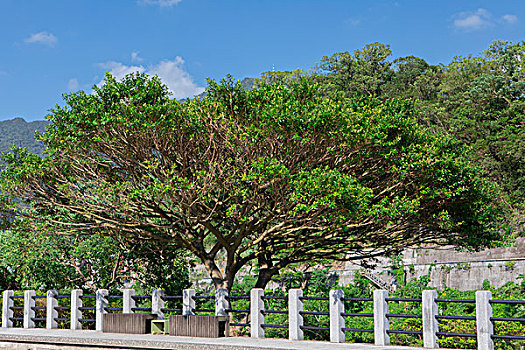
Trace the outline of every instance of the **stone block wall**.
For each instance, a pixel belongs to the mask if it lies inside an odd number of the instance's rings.
[[[513,246],[488,249],[478,252],[457,252],[453,247],[443,247],[432,249],[413,249],[405,251],[403,255],[403,261],[406,267],[405,271],[407,279],[421,277],[430,271],[431,282],[430,286],[441,289],[446,286],[463,290],[475,290],[481,288],[484,280],[488,280],[494,287],[500,287],[510,281],[519,282],[518,277],[525,274],[525,238],[518,238]]]
[[[441,289],[445,287],[456,288],[460,290],[476,290],[481,289],[485,280],[489,281],[492,286],[499,287],[510,281],[520,283],[520,275],[525,276],[525,238],[518,238],[513,246],[488,249],[478,252],[458,252],[452,247],[439,247],[420,249],[407,249],[402,255],[402,261],[405,268],[405,280],[408,281],[413,278],[420,278],[430,273],[430,280],[429,287]],[[389,272],[390,258],[380,258],[376,264],[376,267],[368,270],[388,283],[395,284],[395,277]],[[340,285],[345,285],[353,281],[355,272],[362,269],[360,265],[353,262],[348,262],[341,268],[336,270],[340,277],[339,281]]]

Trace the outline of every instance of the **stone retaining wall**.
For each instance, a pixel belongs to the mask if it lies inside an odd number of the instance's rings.
[[[525,276],[525,238],[517,238],[514,246],[488,249],[478,252],[458,252],[452,247],[440,247],[424,249],[407,249],[402,256],[402,261],[405,268],[405,277],[407,281],[413,278],[418,278],[430,274],[431,281],[428,287],[434,287],[440,289],[447,287],[456,288],[460,290],[476,290],[481,289],[485,280],[489,281],[492,286],[500,287],[509,282],[521,283],[520,276]],[[340,277],[340,284],[345,285],[353,281],[354,273],[363,268],[358,264],[349,262],[335,269]],[[395,278],[389,271],[389,266],[393,265],[389,258],[379,258],[375,269],[370,270],[388,283],[394,283]]]

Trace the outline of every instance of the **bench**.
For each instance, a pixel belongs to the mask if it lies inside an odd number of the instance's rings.
[[[228,316],[202,315],[170,315],[169,322],[169,335],[174,336],[203,337],[211,338],[224,337],[229,335],[229,320]]]
[[[139,334],[149,334],[151,331],[151,321],[157,319],[157,316],[152,314],[132,314],[110,313],[103,314],[103,333],[116,333]]]

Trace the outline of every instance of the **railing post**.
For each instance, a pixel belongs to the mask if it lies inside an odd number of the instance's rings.
[[[492,339],[492,335],[494,335],[493,327],[493,323],[490,319],[492,316],[492,307],[489,301],[492,299],[492,295],[490,291],[476,291],[475,295],[476,303],[476,315],[477,337],[478,350],[494,350],[494,343]]]
[[[24,311],[23,324],[23,328],[34,328],[35,326],[34,317],[35,319],[35,309],[34,311],[35,303],[35,299],[32,297],[36,296],[36,292],[33,290],[27,290],[25,291],[24,292]]]
[[[262,312],[264,309],[264,302],[262,298],[264,295],[264,290],[259,288],[253,288],[250,293],[250,330],[252,338],[265,338],[264,329],[262,326],[264,323],[264,315]]]
[[[195,315],[195,299],[192,298],[195,296],[195,289],[185,289],[183,290],[182,291],[182,314],[185,315]]]
[[[342,300],[344,297],[344,290],[330,290],[329,297],[330,336],[330,341],[336,343],[345,343],[345,333],[342,329],[345,328],[345,318],[340,314],[344,313],[344,301]]]
[[[216,290],[215,301],[215,315],[220,316],[227,316],[228,314],[229,313],[226,311],[230,309],[228,297],[229,295],[228,290],[223,288],[221,288]]]
[[[96,328],[94,328],[98,331],[102,331],[103,329],[103,315],[107,312],[106,308],[108,307],[108,301],[107,297],[109,293],[107,289],[100,289],[96,291],[96,306],[95,310]]]
[[[157,315],[158,320],[159,319],[164,319],[164,313],[161,308],[164,308],[165,301],[164,300],[165,291],[161,289],[154,289],[152,293],[152,314]]]
[[[195,294],[196,294],[194,289],[184,289],[183,292],[183,298],[182,315],[195,315],[194,311],[196,307],[196,304],[194,298]]]
[[[301,299],[303,295],[303,291],[300,289],[290,289],[288,293],[288,310],[289,318],[288,322],[289,326],[289,340],[295,341],[296,340],[303,340],[304,338],[303,330],[301,328],[303,325],[303,316],[299,313],[303,311],[303,303]]]
[[[12,308],[14,305],[14,301],[10,298],[14,295],[14,291],[10,290],[6,290],[3,292],[2,307],[2,327],[5,328],[9,328],[13,327],[13,323],[12,319],[14,314]]]
[[[71,291],[70,303],[71,311],[70,320],[71,318],[70,325],[70,330],[82,330],[82,325],[80,319],[82,319],[82,310],[80,309],[83,305],[82,297],[84,292],[80,289],[75,289]]]
[[[438,314],[438,306],[435,300],[437,299],[438,295],[437,290],[424,290],[422,293],[422,314],[423,336],[424,347],[427,348],[435,349],[439,348],[437,340],[438,340],[436,333],[438,332],[438,322],[436,318]]]
[[[136,294],[134,289],[124,289],[123,292],[123,312],[124,314],[128,314],[133,313],[133,308],[135,308],[136,304],[135,299],[132,297]]]
[[[390,338],[387,332],[389,328],[389,322],[387,317],[388,309],[388,302],[385,300],[388,296],[388,291],[384,290],[374,290],[373,294],[374,314],[374,333],[375,345],[381,346],[390,345]]]
[[[55,309],[58,305],[58,301],[57,297],[58,295],[58,290],[49,290],[46,294],[46,329],[54,329],[58,327],[58,323],[55,319],[58,318],[58,311]]]

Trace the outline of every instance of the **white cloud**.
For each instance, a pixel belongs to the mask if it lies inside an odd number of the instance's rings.
[[[463,12],[456,15],[456,18],[453,23],[455,27],[461,29],[469,31],[479,30],[487,27],[492,26],[491,17],[491,13],[484,9],[480,8],[474,12]]]
[[[136,65],[127,66],[119,62],[112,61],[99,65],[119,80],[129,73],[138,72],[145,73],[149,75],[157,75],[161,80],[169,89],[177,99],[189,97],[202,93],[205,89],[202,87],[197,86],[193,79],[184,68],[184,61],[179,55],[173,60],[164,60],[157,64],[148,66]],[[103,81],[96,85],[102,85]]]
[[[175,5],[182,1],[183,0],[138,0],[139,3],[141,3],[149,5],[157,5],[161,7],[170,7]]]
[[[510,14],[506,14],[498,18],[493,19],[491,13],[483,8],[480,8],[473,12],[462,12],[454,15],[454,19],[453,23],[456,28],[461,30],[468,31],[474,31],[483,29],[494,26],[498,24],[515,24],[518,20],[518,16]]]
[[[131,61],[134,62],[142,62],[143,60],[143,58],[139,57],[139,52],[134,51],[134,52],[131,53]]]
[[[502,15],[502,20],[509,24],[513,24],[517,22],[518,21],[518,17],[515,15],[507,14],[503,16]]]
[[[51,33],[50,33],[43,31],[32,35],[24,40],[27,43],[35,43],[45,45],[52,47],[55,46],[58,41],[57,37]]]
[[[70,91],[74,91],[78,90],[80,85],[79,84],[78,80],[75,78],[73,78],[68,81],[68,90]]]
[[[178,56],[173,61],[167,60],[161,61],[158,65],[151,67],[148,74],[157,75],[165,83],[176,98],[182,98],[196,95],[201,93],[205,90],[203,87],[199,87],[194,83],[193,79],[183,67],[184,63],[183,59]]]

